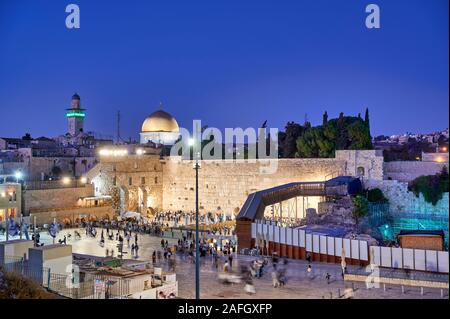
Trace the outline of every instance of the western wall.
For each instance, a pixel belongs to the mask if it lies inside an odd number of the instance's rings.
[[[220,211],[229,215],[237,213],[250,193],[260,190],[293,182],[306,181],[324,181],[339,175],[358,175],[376,179],[383,179],[383,158],[375,151],[336,151],[336,158],[315,159],[286,159],[249,161],[245,160],[202,160],[199,172],[199,206],[201,212],[215,212]],[[161,159],[157,156],[128,155],[124,157],[105,157],[88,173],[87,177],[94,185],[96,195],[112,195],[117,210],[145,211],[149,207],[159,210],[176,210],[193,211],[195,207],[195,178],[194,161],[184,160],[179,157],[168,157]],[[275,162],[274,173],[269,170]]]

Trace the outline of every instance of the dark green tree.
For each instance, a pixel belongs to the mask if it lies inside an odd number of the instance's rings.
[[[360,218],[364,217],[368,214],[369,210],[369,202],[364,196],[360,195],[355,196],[352,201],[353,203],[353,216],[355,220],[356,224],[358,224],[360,219]]]
[[[323,115],[323,121],[322,125],[324,126],[327,125],[328,121],[328,115],[326,110]]]
[[[347,130],[348,132],[348,137],[350,144],[348,147],[349,149],[360,150],[365,150],[372,149],[372,143],[369,130],[368,128],[362,120],[357,120],[348,126]]]
[[[297,150],[297,141],[299,137],[303,134],[304,128],[299,124],[292,122],[288,122],[285,128],[285,137],[283,141],[283,157],[286,158],[294,158]]]

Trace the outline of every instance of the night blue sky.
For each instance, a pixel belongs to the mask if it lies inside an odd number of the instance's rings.
[[[269,126],[283,128],[287,121],[304,122],[305,112],[313,124],[320,124],[323,111],[327,110],[330,117],[337,117],[340,111],[354,115],[369,107],[373,135],[412,132],[430,132],[448,127],[448,70],[448,0],[328,0],[303,1],[257,0],[163,0],[155,1],[45,0],[0,0],[0,136],[22,136],[26,131],[35,136],[56,136],[68,131],[64,113],[74,92],[80,93],[83,106],[87,108],[86,129],[115,136],[117,109],[122,112],[122,136],[137,138],[143,119],[163,101],[166,110],[174,115],[181,126],[192,128],[192,119],[201,119],[205,125],[218,127],[257,127],[266,119]],[[65,27],[65,7],[70,3],[79,4],[81,11],[81,29],[71,31]],[[367,29],[365,25],[365,5],[375,3],[381,7],[381,30]]]

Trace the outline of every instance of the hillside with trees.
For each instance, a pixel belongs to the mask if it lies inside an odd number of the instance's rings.
[[[365,119],[361,118],[359,113],[357,117],[351,116],[345,116],[341,112],[338,118],[328,120],[328,113],[324,112],[322,125],[312,127],[310,123],[306,121],[303,126],[294,122],[288,122],[284,132],[280,132],[279,137],[279,153],[281,158],[292,158],[296,157],[303,158],[323,158],[334,157],[336,150],[368,150],[373,149],[372,140],[370,132],[369,112],[366,108]]]

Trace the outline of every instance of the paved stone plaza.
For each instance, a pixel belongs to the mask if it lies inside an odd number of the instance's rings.
[[[441,299],[441,289],[425,288],[422,296],[420,287],[405,287],[404,295],[400,286],[386,286],[386,291],[381,284],[379,288],[367,289],[364,283],[343,282],[340,266],[336,264],[312,263],[312,274],[307,274],[307,262],[300,260],[289,260],[287,267],[287,285],[280,288],[272,288],[271,269],[270,262],[262,278],[253,280],[257,294],[250,295],[245,292],[243,283],[226,285],[219,282],[218,275],[222,270],[223,260],[216,271],[210,257],[203,257],[201,261],[201,298],[224,298],[279,299],[323,299],[338,298],[339,289],[342,295],[344,290],[353,286],[355,290],[353,295],[354,299],[400,299],[404,298],[425,299]],[[117,242],[106,239],[104,248],[99,245],[99,238],[89,238],[85,236],[85,232],[81,228],[82,240],[73,240],[73,234],[73,230],[64,230],[57,235],[56,242],[68,233],[72,234],[67,243],[73,246],[73,252],[98,256],[105,256],[106,249],[114,249],[117,256]],[[184,298],[195,298],[195,265],[177,254],[176,272],[179,283],[179,297]],[[150,260],[152,252],[159,249],[161,238],[147,235],[139,235],[139,260]],[[448,276],[416,272],[411,272],[415,279],[433,280],[448,280]],[[238,255],[233,259],[233,270],[239,269],[239,263],[248,263],[256,257]],[[382,276],[394,275],[398,277],[406,276],[402,270],[382,270]],[[50,245],[54,240],[47,234],[42,232],[41,241]],[[365,272],[359,267],[348,266],[349,271]],[[130,258],[130,249],[124,244],[125,258]],[[329,285],[325,277],[327,272],[332,276]],[[170,245],[177,243],[177,239],[167,239]],[[161,266],[166,270],[169,266],[162,261]],[[448,298],[448,290],[444,290],[444,298]],[[0,236],[0,241],[4,240],[4,236]]]

